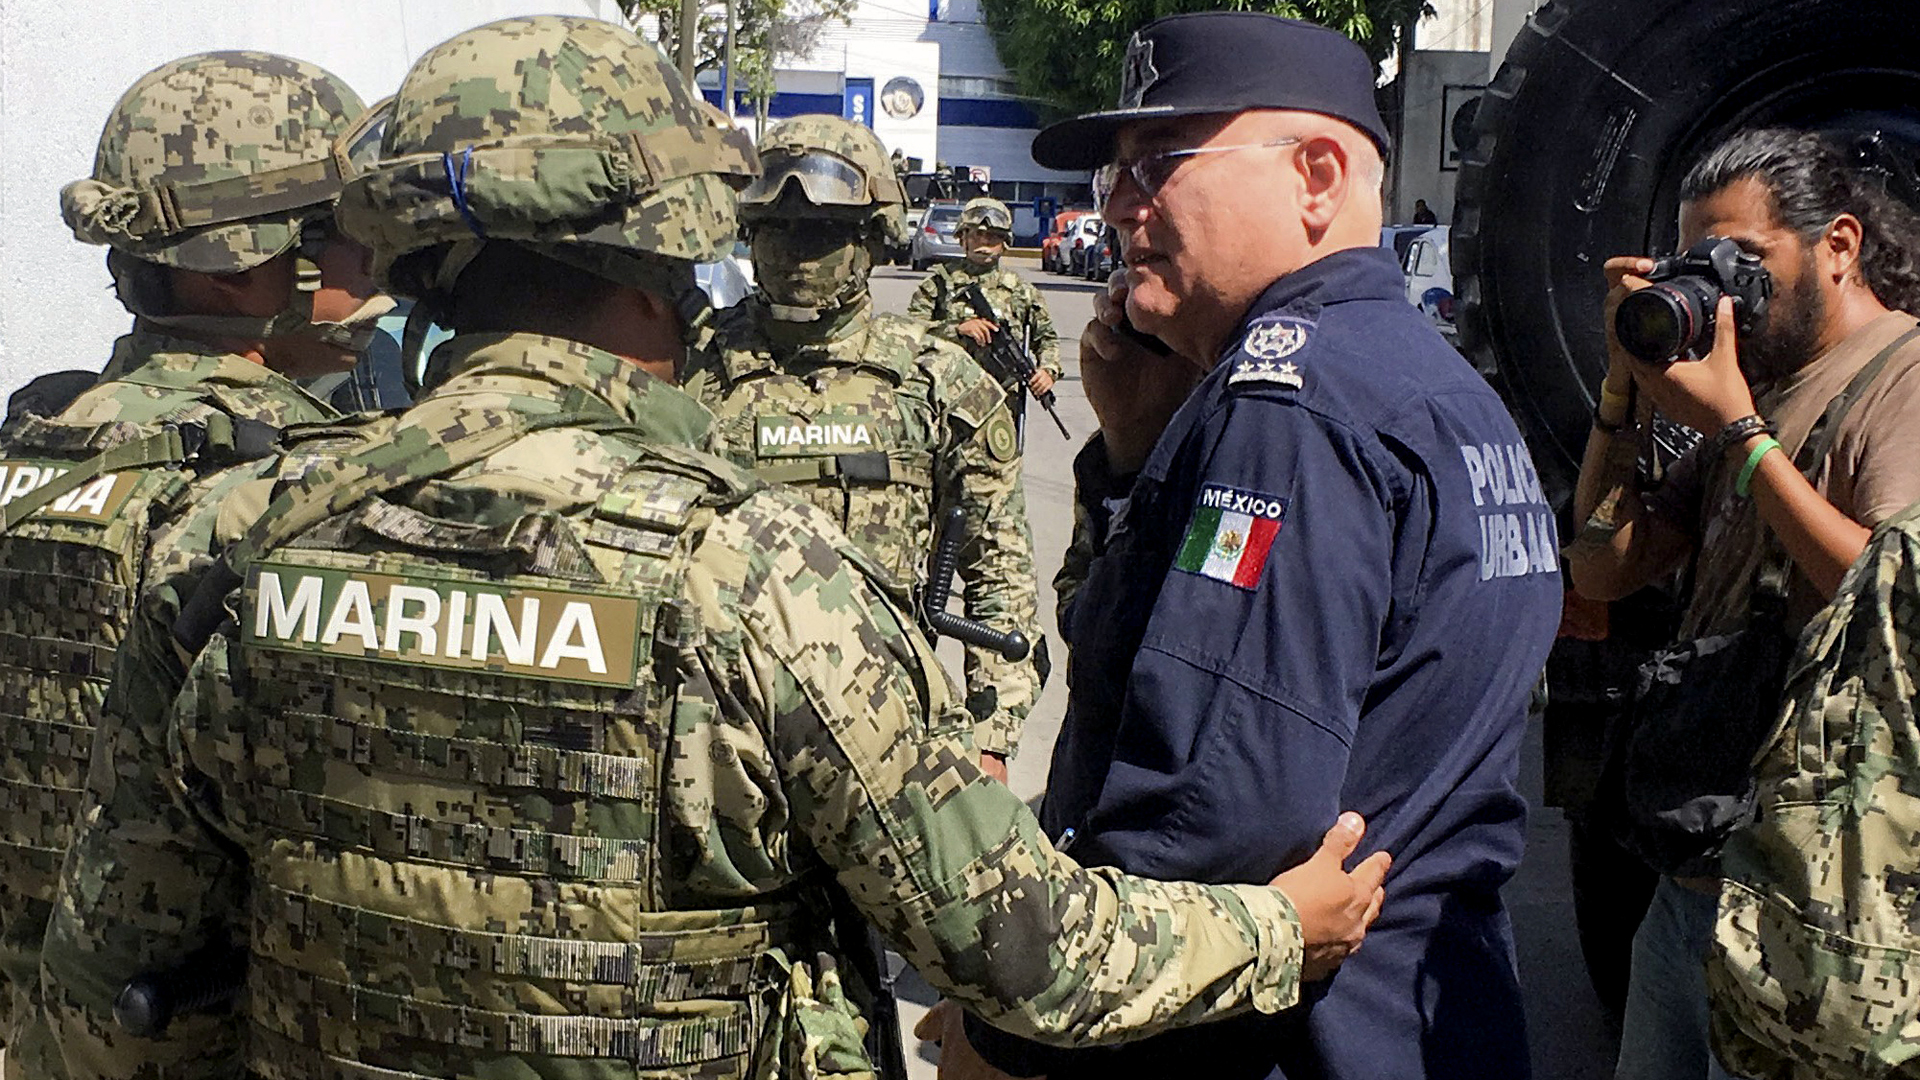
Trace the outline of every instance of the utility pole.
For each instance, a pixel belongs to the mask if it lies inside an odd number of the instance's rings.
[[[690,90],[694,85],[694,81],[698,40],[698,21],[700,9],[700,0],[681,0],[681,11],[678,59],[679,72]]]
[[[735,56],[734,45],[736,22],[736,5],[739,0],[726,0],[726,27],[723,48],[723,66],[724,70],[723,87],[723,109],[731,119],[735,114],[734,75]]]

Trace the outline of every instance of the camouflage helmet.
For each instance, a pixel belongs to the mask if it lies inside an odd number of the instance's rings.
[[[429,50],[409,71],[397,95],[378,164],[348,185],[338,210],[342,229],[374,249],[376,277],[394,291],[417,298],[445,292],[483,240],[509,240],[622,281],[648,266],[634,254],[677,261],[691,282],[691,262],[714,260],[729,251],[736,235],[735,185],[759,173],[750,141],[691,94],[656,49],[614,24],[579,17],[539,16],[500,20],[467,31]]]
[[[1013,215],[1005,203],[997,199],[982,196],[972,199],[965,204],[956,225],[956,231],[971,228],[984,229],[1000,233],[1011,238],[1013,226]]]
[[[793,117],[771,127],[759,143],[763,175],[741,194],[741,215],[749,223],[774,217],[774,206],[786,190],[795,186],[807,202],[826,211],[836,207],[872,211],[859,217],[876,221],[887,244],[904,245],[909,239],[904,214],[906,195],[885,148],[869,127],[835,116],[822,114]]]
[[[108,246],[144,261],[205,273],[235,273],[256,267],[296,247],[307,223],[330,214],[349,167],[339,156],[338,141],[365,111],[364,103],[344,82],[317,66],[268,52],[227,51],[198,54],[165,64],[144,75],[119,99],[100,136],[92,177],[67,184],[61,192],[62,216],[79,241]]]

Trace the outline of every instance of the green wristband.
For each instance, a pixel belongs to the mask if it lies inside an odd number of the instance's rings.
[[[1770,451],[1783,449],[1781,443],[1775,438],[1769,437],[1762,440],[1750,453],[1736,480],[1735,493],[1739,498],[1748,498],[1750,494],[1750,483],[1761,461]]]

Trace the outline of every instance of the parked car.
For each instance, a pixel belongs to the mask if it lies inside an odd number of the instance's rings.
[[[1404,264],[1405,257],[1414,239],[1434,228],[1436,226],[1404,224],[1389,224],[1382,227],[1380,247],[1393,251],[1396,263]]]
[[[918,233],[927,210],[926,206],[908,206],[904,212],[908,242],[896,250],[892,260],[893,265],[905,266],[910,264],[912,247],[912,237]]]
[[[1402,268],[1406,279],[1408,300],[1428,315],[1450,343],[1456,341],[1454,284],[1449,255],[1450,226],[1433,226],[1414,237],[1409,244],[1402,262]]]
[[[914,231],[910,247],[910,265],[914,270],[925,271],[935,261],[964,257],[964,252],[954,235],[963,204],[953,202],[930,204],[918,228]]]
[[[1062,272],[1061,244],[1071,230],[1074,222],[1089,212],[1080,210],[1066,210],[1055,215],[1052,232],[1042,239],[1040,260],[1042,270],[1050,272]]]
[[[1073,223],[1072,230],[1063,241],[1062,249],[1066,257],[1066,272],[1075,276],[1084,276],[1089,249],[1100,242],[1106,227],[1099,215],[1089,214],[1078,219]]]
[[[745,241],[736,241],[732,253],[715,262],[695,264],[696,282],[707,294],[715,309],[730,307],[738,303],[753,291],[755,281],[750,248]]]
[[[1098,237],[1091,243],[1084,261],[1083,275],[1087,281],[1105,282],[1117,264],[1117,236],[1111,227],[1103,227]]]

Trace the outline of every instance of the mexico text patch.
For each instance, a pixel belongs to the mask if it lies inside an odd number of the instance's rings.
[[[1284,521],[1289,501],[1283,498],[1214,485],[1203,488],[1175,561],[1176,568],[1250,590],[1258,587],[1270,548]]]

